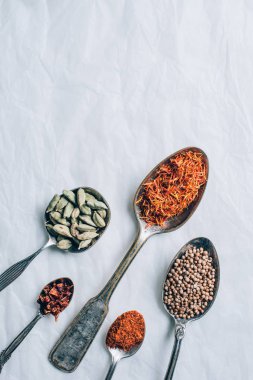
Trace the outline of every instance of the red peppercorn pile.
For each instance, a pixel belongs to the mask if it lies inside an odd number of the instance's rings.
[[[50,314],[54,315],[56,321],[61,312],[67,307],[72,297],[73,293],[73,282],[69,279],[58,279],[52,282],[45,286],[39,297],[37,301],[40,305],[41,312],[44,314]]]
[[[135,311],[128,311],[119,316],[114,322],[111,326],[107,334],[106,341],[106,345],[110,348],[116,348],[124,350],[126,352],[130,351],[135,346],[140,344],[143,340],[145,335],[145,322],[143,316],[139,312]]]

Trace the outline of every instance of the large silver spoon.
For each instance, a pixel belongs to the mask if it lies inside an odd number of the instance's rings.
[[[54,366],[63,371],[68,372],[74,371],[77,367],[94,339],[102,324],[108,312],[108,304],[113,293],[120,280],[143,245],[151,236],[158,234],[172,231],[182,226],[191,216],[197,207],[202,197],[206,187],[206,183],[200,188],[197,196],[187,209],[179,215],[169,219],[163,226],[155,226],[149,227],[140,217],[140,211],[136,203],[143,188],[143,184],[154,177],[159,166],[166,163],[177,154],[189,151],[201,153],[205,162],[207,175],[208,175],[208,161],[207,157],[203,151],[194,147],[189,147],[181,150],[168,157],[157,165],[142,182],[138,188],[134,200],[134,210],[138,225],[138,233],[127,253],[110,279],[101,292],[95,297],[88,301],[60,338],[52,349],[49,355],[49,359]]]
[[[10,359],[11,355],[21,343],[32,329],[39,320],[46,315],[51,314],[51,312],[49,313],[45,313],[44,305],[40,304],[40,306],[38,312],[34,318],[20,333],[8,346],[8,347],[3,350],[0,355],[0,371],[1,373],[3,367],[6,362]],[[68,301],[65,307],[62,307],[61,311],[68,306],[72,298],[74,290],[74,286],[72,280],[68,278],[60,278],[51,282],[44,287],[41,292],[40,295],[44,296],[44,292],[47,287],[51,288],[53,284],[62,284],[60,283],[66,284],[69,288],[69,292],[71,293],[68,298]]]
[[[0,275],[0,292],[21,275],[27,267],[33,260],[41,252],[45,249],[51,246],[56,246],[57,242],[55,235],[52,233],[47,228],[48,240],[41,248],[31,255],[24,259],[16,263],[9,268]],[[76,253],[83,252],[92,247],[96,243],[103,233],[107,227],[109,223],[110,219],[110,214],[111,216],[109,205],[99,192],[91,188],[87,187],[82,187],[89,193],[95,196],[98,200],[104,202],[108,208],[105,220],[106,224],[105,228],[101,231],[98,237],[92,241],[92,243],[88,247],[77,250],[74,246],[68,249],[63,250],[66,252],[71,252]],[[45,226],[49,219],[48,213],[45,212],[44,217],[45,222]],[[78,188],[71,190],[75,193],[77,192]]]
[[[171,356],[170,361],[164,380],[170,380],[172,379],[179,354],[181,346],[182,340],[185,334],[185,330],[188,323],[199,319],[205,315],[210,309],[214,302],[218,291],[219,286],[220,274],[220,270],[218,256],[214,246],[210,240],[204,237],[200,237],[190,241],[180,249],[180,250],[172,261],[169,267],[166,278],[166,280],[176,260],[181,258],[187,250],[194,247],[198,248],[202,247],[208,252],[210,257],[212,257],[212,262],[215,269],[215,284],[213,293],[214,293],[212,301],[209,301],[208,304],[203,313],[189,319],[179,319],[175,318],[173,314],[169,311],[168,307],[164,304],[165,309],[174,320],[175,324],[175,339],[173,349]],[[164,289],[162,295],[162,300],[164,300]]]

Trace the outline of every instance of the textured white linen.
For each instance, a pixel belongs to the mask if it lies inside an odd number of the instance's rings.
[[[79,186],[91,186],[101,191],[111,206],[112,218],[109,228],[99,242],[86,254],[66,255],[54,249],[45,250],[28,268],[20,278],[0,294],[0,312],[1,350],[5,347],[34,316],[37,310],[36,297],[44,284],[60,276],[70,276],[75,284],[75,295],[71,304],[55,323],[53,318],[44,318],[34,329],[5,366],[1,375],[3,380],[73,380],[103,380],[111,359],[104,346],[105,333],[116,316],[127,310],[136,309],[144,314],[147,327],[145,343],[137,355],[120,363],[113,378],[154,380],[162,379],[167,367],[173,342],[173,326],[164,309],[161,300],[161,286],[169,263],[181,246],[194,237],[205,236],[213,241],[220,257],[221,281],[218,297],[211,311],[201,320],[188,327],[175,374],[176,380],[252,380],[253,332],[251,324],[253,313],[252,193],[253,163],[252,143],[253,93],[253,3],[249,0],[144,1],[120,0],[93,1],[69,0],[38,1],[24,0],[1,0],[0,5],[0,122],[1,128],[0,151],[1,211],[0,272],[37,249],[47,240],[43,226],[43,212],[53,193]],[[110,276],[135,236],[136,226],[132,210],[132,200],[137,186],[150,169],[168,155],[181,148],[192,145],[203,148],[210,158],[210,177],[205,196],[193,217],[180,229],[170,234],[154,237],[147,242],[126,274],[112,297],[108,317],[80,366],[73,374],[64,374],[53,367],[46,359],[51,347],[87,300],[98,292]]]

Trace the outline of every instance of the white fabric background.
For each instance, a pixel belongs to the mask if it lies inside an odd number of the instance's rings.
[[[145,343],[137,355],[120,363],[114,377],[118,379],[158,380],[164,377],[173,343],[173,326],[161,303],[161,286],[169,263],[181,246],[194,237],[205,236],[213,241],[220,257],[221,279],[219,295],[211,311],[201,320],[188,327],[175,374],[176,380],[252,380],[253,331],[251,323],[253,316],[252,188],[253,166],[252,136],[253,98],[253,2],[249,0],[176,0],[158,1],[108,0],[104,1],[58,0],[51,1],[1,0],[0,5],[0,122],[1,128],[0,151],[0,236],[0,272],[39,248],[47,240],[43,225],[43,211],[54,193],[80,186],[91,186],[101,191],[111,206],[112,220],[107,232],[87,254],[66,255],[54,249],[46,250],[36,259],[19,279],[0,294],[0,349],[4,348],[34,316],[37,310],[36,297],[46,283],[60,276],[70,276],[75,283],[75,296],[70,307],[61,315],[57,324],[51,317],[41,320],[5,366],[1,378],[5,380],[65,380],[98,380],[104,378],[111,360],[104,346],[105,332],[118,314],[135,308],[144,314],[147,327]],[[208,154],[210,162],[210,177],[205,196],[194,216],[180,229],[170,234],[154,237],[147,242],[122,280],[111,301],[108,317],[79,368],[72,374],[64,374],[53,367],[46,359],[50,349],[73,318],[89,298],[97,294],[110,276],[135,236],[136,226],[132,210],[133,195],[142,178],[162,159],[179,149],[191,145],[201,147]]]

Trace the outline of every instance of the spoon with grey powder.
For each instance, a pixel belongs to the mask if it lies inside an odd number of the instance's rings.
[[[64,190],[61,195],[56,194],[49,203],[44,216],[45,225],[48,235],[48,240],[41,248],[31,255],[24,259],[13,265],[0,275],[0,292],[18,277],[19,277],[36,256],[45,249],[51,246],[55,246],[65,252],[76,253],[86,251],[94,245],[103,234],[109,223],[111,215],[109,205],[99,192],[89,187],[82,187],[71,190]]]
[[[172,380],[180,350],[182,341],[185,335],[185,330],[188,323],[198,320],[208,312],[213,304],[217,294],[219,286],[220,272],[218,256],[214,246],[210,240],[204,237],[200,237],[192,240],[182,247],[170,265],[163,287],[163,292],[162,296],[165,309],[173,319],[175,324],[175,339],[169,365],[164,380]]]

